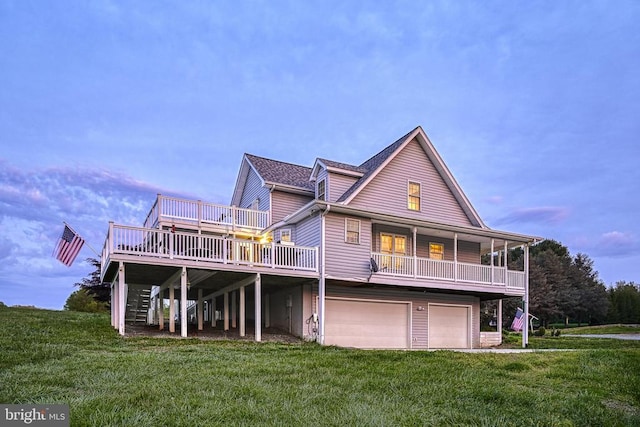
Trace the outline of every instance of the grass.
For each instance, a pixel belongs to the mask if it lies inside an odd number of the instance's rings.
[[[611,340],[566,339],[561,337],[548,342],[596,342],[598,347],[578,351],[517,354],[473,354],[449,352],[366,351],[323,347],[313,344],[285,344],[220,341],[200,341],[196,339],[121,338],[110,328],[108,316],[16,308],[0,308],[0,374],[0,403],[65,403],[71,406],[71,425],[161,425],[165,426],[224,425],[510,425],[519,426],[640,425],[640,344],[613,348]],[[532,346],[544,347],[547,341],[543,337],[532,341]]]

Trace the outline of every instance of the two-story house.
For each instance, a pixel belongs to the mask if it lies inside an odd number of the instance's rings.
[[[194,321],[198,328],[236,328],[245,336],[248,324],[259,342],[263,328],[279,328],[297,336],[329,345],[366,348],[480,348],[480,301],[518,297],[528,299],[528,265],[520,272],[506,267],[506,252],[513,247],[528,247],[540,238],[490,229],[482,221],[421,127],[416,128],[361,164],[355,166],[317,157],[311,168],[247,154],[242,159],[230,206],[158,196],[142,228],[110,223],[102,258],[102,280],[112,283],[112,324],[124,335],[127,322],[145,321],[173,331],[179,322],[182,336],[187,336],[187,324]],[[168,299],[170,316],[165,320],[162,308]]]

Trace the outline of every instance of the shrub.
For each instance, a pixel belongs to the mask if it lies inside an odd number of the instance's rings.
[[[546,329],[542,326],[534,332],[534,335],[537,336],[544,336],[546,332]]]
[[[561,331],[558,329],[556,329],[554,330],[552,335],[556,337],[559,337],[561,335]]]

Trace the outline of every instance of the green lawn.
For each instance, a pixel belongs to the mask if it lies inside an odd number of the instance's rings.
[[[448,425],[517,426],[640,425],[640,343],[611,349],[611,340],[594,340],[599,347],[574,351],[515,354],[475,354],[448,352],[346,350],[309,344],[283,344],[177,339],[121,338],[109,327],[109,316],[0,307],[0,403],[69,403],[72,425],[183,426],[218,425],[383,425]],[[546,339],[532,340],[532,346],[542,346]],[[577,337],[570,342],[594,342]],[[562,337],[554,342],[567,342]]]

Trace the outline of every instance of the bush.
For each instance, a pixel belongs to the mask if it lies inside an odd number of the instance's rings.
[[[546,329],[542,326],[534,332],[535,337],[536,336],[540,336],[540,337],[545,335],[546,331]]]
[[[562,334],[561,333],[560,329],[555,329],[552,334],[553,336],[558,337]]]

